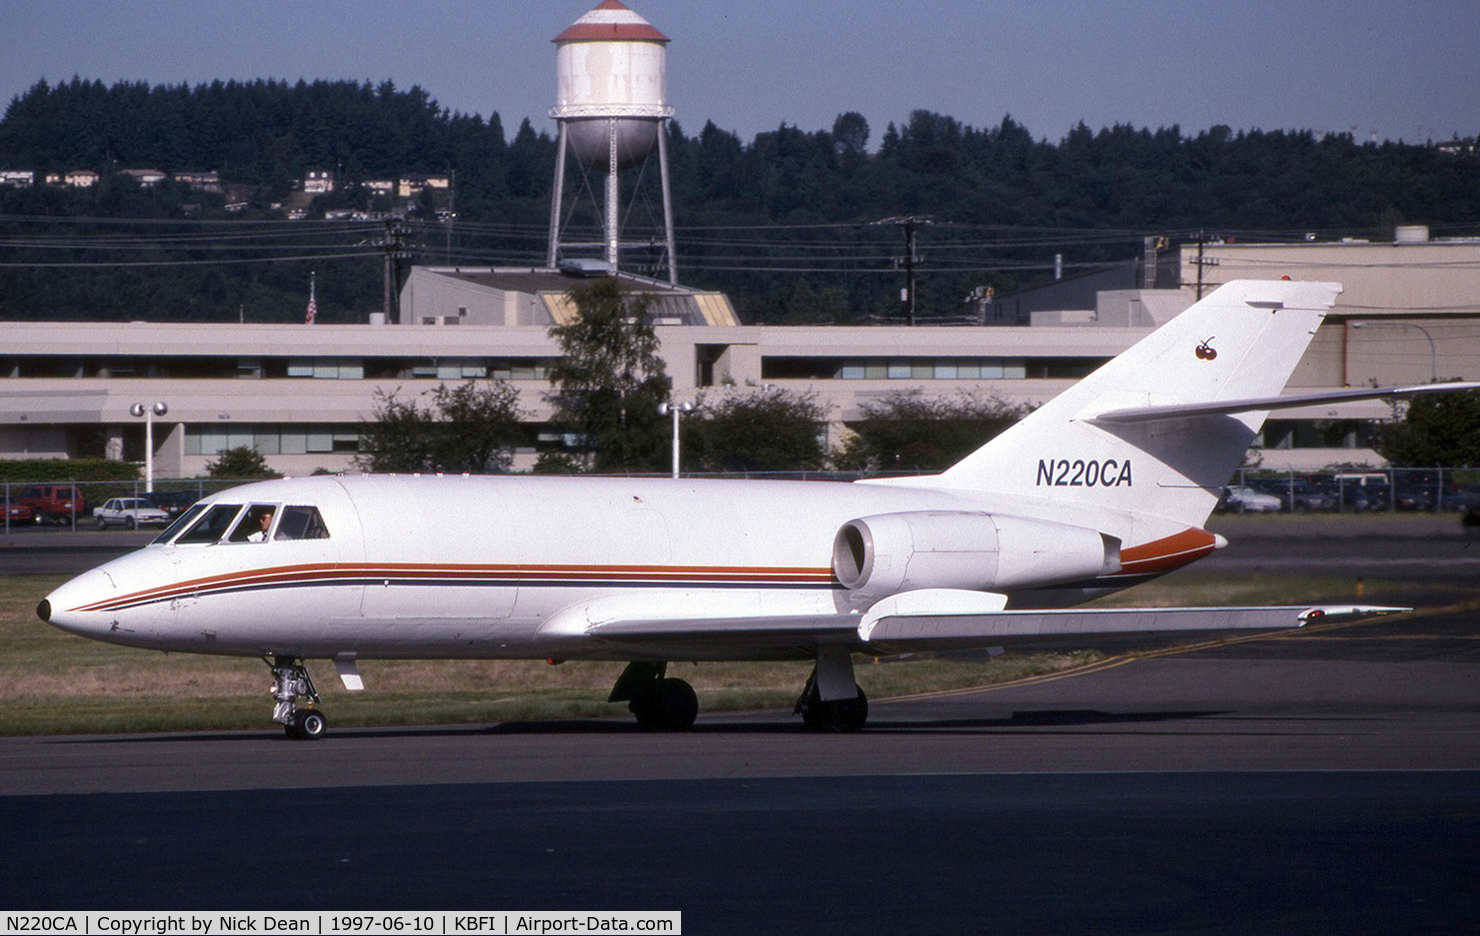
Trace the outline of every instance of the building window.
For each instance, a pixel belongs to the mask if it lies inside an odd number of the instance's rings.
[[[1035,377],[1056,376],[1062,370],[1092,370],[1100,361],[1084,364],[1078,359],[1031,361],[1025,359],[988,357],[976,358],[941,357],[937,358],[803,358],[767,357],[762,360],[762,378],[768,380],[799,379],[941,380],[1026,379],[1030,374]]]
[[[362,360],[353,358],[293,358],[288,361],[287,377],[327,379],[364,379],[364,365]]]
[[[187,426],[185,426],[185,455],[215,456],[232,448],[249,447],[264,455],[291,455],[333,453],[354,453],[359,451],[360,434],[358,427],[336,426],[258,426],[246,425],[220,426]]]

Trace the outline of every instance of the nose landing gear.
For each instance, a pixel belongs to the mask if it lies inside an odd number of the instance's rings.
[[[266,659],[274,678],[272,694],[276,701],[272,718],[283,726],[288,737],[300,740],[313,740],[322,737],[327,732],[327,721],[323,713],[316,708],[319,698],[310,676],[301,659],[293,658],[274,657]]]

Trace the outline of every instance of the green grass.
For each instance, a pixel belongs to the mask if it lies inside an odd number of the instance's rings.
[[[271,676],[261,660],[155,652],[114,646],[69,635],[42,623],[35,615],[35,604],[66,577],[0,575],[0,735],[269,728]],[[308,665],[333,726],[575,719],[626,715],[625,707],[604,702],[623,664],[572,662],[553,667],[541,661],[366,661],[359,664],[367,691],[345,692],[330,662],[310,661]],[[976,655],[924,656],[903,661],[862,659],[856,668],[860,684],[872,699],[996,683],[1060,670],[1093,661],[1099,656],[1091,649],[1068,653],[1010,654],[991,659]],[[1296,603],[1351,600],[1353,584],[1348,580],[1266,575],[1222,577],[1186,571],[1102,602],[1120,606]],[[791,706],[811,669],[810,661],[799,662],[671,664],[668,671],[693,683],[704,712]],[[1385,583],[1368,582],[1366,600],[1379,601]]]

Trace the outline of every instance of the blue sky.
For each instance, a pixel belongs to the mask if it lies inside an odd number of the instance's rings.
[[[918,3],[865,0],[630,0],[629,5],[670,37],[667,87],[677,118],[691,137],[709,121],[748,140],[784,122],[808,130],[829,129],[838,113],[856,110],[868,118],[875,146],[889,122],[903,123],[917,107],[946,114],[975,127],[992,126],[1009,113],[1036,137],[1056,141],[1081,119],[1093,129],[1117,123],[1154,128],[1178,124],[1187,135],[1220,123],[1239,128],[1351,131],[1359,138],[1419,140],[1480,134],[1480,4],[1470,0],[1276,0],[1150,2],[1146,0],[928,0]],[[196,84],[217,78],[350,79],[422,86],[445,107],[469,113],[499,113],[509,134],[528,116],[538,130],[553,131],[554,37],[597,0],[306,0],[191,0],[7,0],[0,44],[0,100],[5,104],[42,78]]]

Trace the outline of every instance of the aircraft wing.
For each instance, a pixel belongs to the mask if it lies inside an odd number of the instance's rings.
[[[706,646],[799,648],[844,643],[862,649],[889,652],[961,649],[1099,637],[1119,639],[1230,631],[1295,629],[1314,621],[1345,621],[1411,610],[1384,606],[1248,606],[1172,608],[1006,610],[1004,595],[951,589],[922,589],[884,598],[862,614],[801,615],[694,618],[640,616],[611,618],[612,606],[603,607],[607,619],[584,628],[587,636],[616,643],[695,648]]]
[[[1480,382],[1457,382],[1399,387],[1361,389],[1195,403],[1116,408],[1088,416],[1089,422],[1114,424],[1286,409],[1311,405],[1362,400],[1405,397],[1429,393],[1480,389]]]

